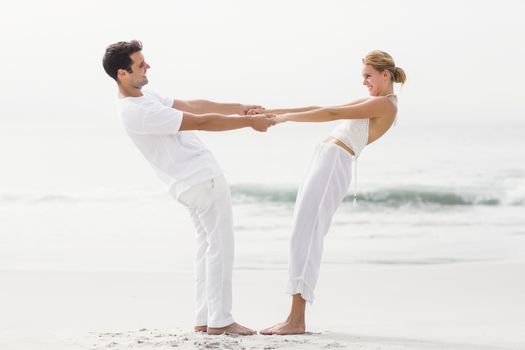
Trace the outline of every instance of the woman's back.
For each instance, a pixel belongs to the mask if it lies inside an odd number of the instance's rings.
[[[369,118],[369,123],[368,144],[369,144],[375,141],[385,134],[390,128],[393,124],[396,118],[397,112],[397,96],[392,94],[384,97],[391,101],[391,108],[388,108],[385,112],[381,117],[373,118]]]
[[[395,119],[397,111],[397,99],[395,95],[391,94],[390,95],[378,97],[373,97],[349,104],[350,106],[367,101],[369,104],[371,99],[384,99],[384,102],[380,104],[381,108],[378,108],[377,115],[372,115],[368,118],[356,119],[348,119],[341,123],[330,133],[330,137],[337,139],[350,149],[352,154],[358,157],[367,144],[370,144],[382,136],[392,125]]]

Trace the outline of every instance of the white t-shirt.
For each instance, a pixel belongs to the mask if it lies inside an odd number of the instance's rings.
[[[213,155],[202,141],[191,131],[179,131],[184,113],[171,107],[174,99],[164,98],[153,92],[144,91],[141,97],[118,97],[117,102],[117,111],[123,122],[126,130],[132,140],[151,165],[159,177],[167,186],[170,193],[177,197],[195,184],[208,180],[221,174],[222,170]]]

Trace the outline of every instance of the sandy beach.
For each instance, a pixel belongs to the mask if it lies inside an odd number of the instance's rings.
[[[435,265],[359,266],[348,267],[329,265],[323,268],[316,301],[308,310],[308,334],[297,336],[253,336],[249,337],[209,336],[192,332],[193,292],[191,271],[171,272],[101,272],[1,271],[0,307],[2,314],[0,321],[0,349],[171,349],[388,349],[525,349],[525,296],[525,261],[493,262],[480,262]],[[289,298],[282,292],[286,270],[238,270],[234,271],[234,313],[236,320],[258,330],[280,320],[287,314]]]

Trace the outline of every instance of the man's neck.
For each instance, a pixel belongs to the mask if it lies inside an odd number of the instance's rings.
[[[143,95],[143,94],[140,88],[136,88],[131,86],[127,86],[120,84],[118,84],[119,91],[122,96],[127,97],[139,97]]]

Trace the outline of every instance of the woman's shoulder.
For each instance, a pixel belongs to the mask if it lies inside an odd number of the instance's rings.
[[[371,97],[368,101],[376,105],[383,106],[392,106],[396,108],[397,108],[397,97],[394,95],[388,95],[386,96],[375,96]]]
[[[391,97],[392,96],[375,96],[370,98],[366,103],[369,107],[372,112],[371,114],[377,117],[390,117],[395,118],[397,111],[397,99]]]

